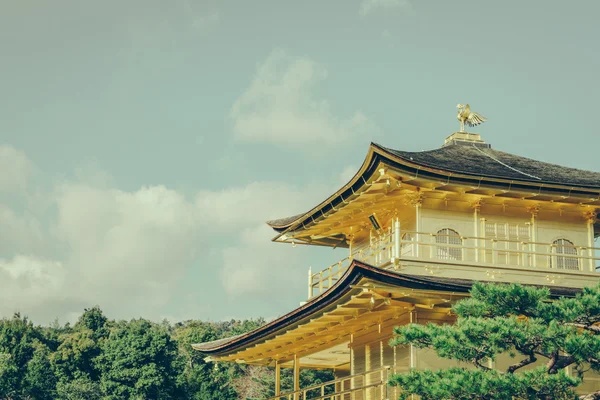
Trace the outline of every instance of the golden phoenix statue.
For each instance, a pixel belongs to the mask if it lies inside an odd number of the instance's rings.
[[[475,112],[471,111],[469,104],[465,105],[459,104],[457,105],[458,111],[457,119],[458,119],[460,123],[460,132],[465,132],[465,124],[470,127],[479,125],[488,119]]]

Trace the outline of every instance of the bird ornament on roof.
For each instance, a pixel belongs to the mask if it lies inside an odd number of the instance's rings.
[[[465,124],[470,127],[479,125],[488,119],[475,112],[471,111],[469,104],[464,105],[462,104],[457,104],[458,112],[457,118],[460,123],[460,132],[465,132]]]

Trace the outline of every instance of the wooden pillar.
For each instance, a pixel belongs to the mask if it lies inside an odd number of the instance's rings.
[[[419,193],[412,199],[411,203],[415,208],[415,228],[416,232],[415,239],[415,256],[418,257],[420,256],[420,247],[419,243],[421,239],[420,233],[422,229],[421,218],[421,211],[423,199],[423,194]]]
[[[530,223],[531,231],[531,240],[533,243],[531,249],[533,253],[532,266],[535,267],[537,266],[537,253],[536,255],[537,247],[536,243],[538,239],[537,236],[537,218],[539,211],[539,207],[538,205],[528,208],[528,210],[531,214],[531,225]]]
[[[480,262],[480,244],[481,242],[479,238],[481,234],[480,229],[481,222],[480,221],[480,210],[482,205],[482,201],[478,199],[473,205],[474,226],[475,246],[475,262]]]
[[[350,375],[355,375],[356,373],[356,364],[354,346],[353,339],[354,335],[352,334],[351,333],[349,346],[350,350]],[[354,389],[355,387],[355,378],[350,378],[350,389]],[[350,397],[354,397],[353,393]]]
[[[300,390],[299,379],[300,371],[299,358],[297,354],[294,354],[293,365],[293,378],[294,384],[293,389],[294,391],[298,391]],[[294,394],[294,400],[299,400],[299,393]]]
[[[596,267],[594,258],[595,254],[594,247],[594,225],[597,220],[597,213],[594,211],[590,211],[583,214],[586,219],[588,235],[588,245],[589,251],[588,251],[590,259],[589,262],[589,272],[595,272]]]
[[[411,343],[410,348],[410,365],[409,365],[411,369],[416,368],[417,368],[417,348],[413,345]],[[410,323],[417,323],[417,314],[416,310],[411,310],[409,315],[410,317]]]
[[[397,216],[394,222],[394,235],[393,237],[394,241],[393,252],[393,256],[398,260],[401,256],[401,229],[400,222],[398,217]]]
[[[275,396],[279,396],[281,393],[281,366],[278,360],[277,360],[275,364]]]

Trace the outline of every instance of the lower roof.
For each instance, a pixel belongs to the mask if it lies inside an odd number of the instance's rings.
[[[419,276],[381,269],[359,261],[354,260],[349,268],[345,273],[330,289],[296,309],[254,330],[247,333],[219,340],[191,345],[193,348],[207,355],[218,357],[225,356],[271,339],[280,333],[291,329],[312,316],[320,313],[334,305],[356,288],[357,283],[365,278],[380,283],[410,289],[433,291],[448,293],[467,294],[475,281],[467,279],[463,279],[429,276]],[[549,287],[552,297],[573,297],[581,290],[576,288],[553,286]]]

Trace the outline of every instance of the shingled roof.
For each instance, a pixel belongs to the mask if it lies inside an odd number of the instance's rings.
[[[595,172],[577,169],[539,161],[488,148],[464,144],[456,144],[429,151],[415,152],[409,152],[392,149],[377,145],[382,149],[404,160],[425,166],[442,170],[481,177],[487,177],[543,183],[591,188],[600,188],[600,172]]]
[[[600,172],[587,171],[544,162],[492,149],[488,146],[480,146],[470,143],[455,142],[438,149],[418,152],[411,152],[392,149],[373,143],[364,165],[363,175],[367,176],[372,173],[378,162],[383,162],[417,174],[449,182],[451,181],[466,185],[482,185],[488,182],[496,187],[504,182],[506,188],[526,188],[537,191],[542,190],[568,194],[583,193],[593,194],[594,197],[600,196]],[[310,217],[313,212],[309,212],[266,222],[278,232],[283,232],[295,223]],[[359,179],[339,190],[346,198],[363,183]],[[312,211],[315,211],[328,202],[326,201]]]

